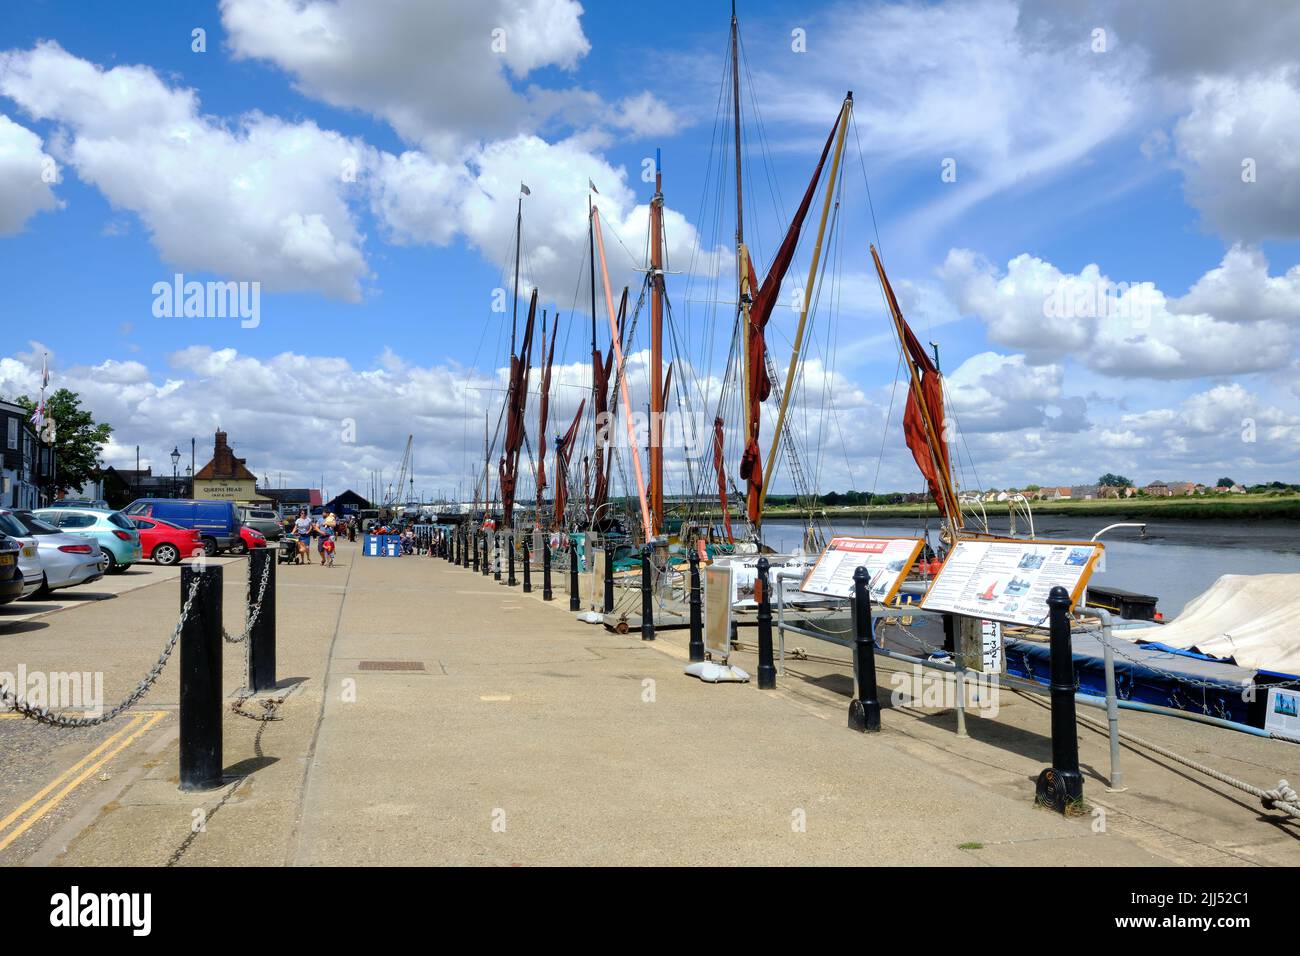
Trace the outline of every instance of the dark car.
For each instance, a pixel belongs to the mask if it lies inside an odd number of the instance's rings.
[[[205,553],[210,557],[221,551],[243,549],[243,543],[240,533],[241,525],[235,503],[230,501],[150,498],[135,500],[122,511],[129,516],[150,517],[165,521],[186,529],[197,530],[201,535]]]
[[[0,604],[7,604],[21,597],[24,589],[24,579],[18,561],[22,546],[17,540],[7,535],[0,534]]]

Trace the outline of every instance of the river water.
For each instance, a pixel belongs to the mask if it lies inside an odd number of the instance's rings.
[[[1093,574],[1093,583],[1154,595],[1159,599],[1157,607],[1168,621],[1224,574],[1252,574],[1283,572],[1300,574],[1300,522],[1149,521],[1144,540],[1136,528],[1117,528],[1103,535],[1105,569]],[[1104,518],[1045,515],[1035,517],[1036,537],[1087,541],[1110,522]],[[919,536],[925,528],[920,522],[870,523],[865,528],[861,520],[844,520],[833,525],[834,534]],[[802,525],[793,521],[772,519],[764,523],[764,542],[780,552],[798,546]],[[1001,535],[1008,532],[1006,516],[990,516],[990,530]],[[937,543],[937,525],[931,520],[931,543]]]

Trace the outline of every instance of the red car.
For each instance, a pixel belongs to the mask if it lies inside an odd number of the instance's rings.
[[[247,526],[241,525],[240,530],[241,544],[231,550],[235,553],[245,553],[251,548],[262,548],[266,547],[266,539],[263,534]]]
[[[150,517],[130,517],[131,522],[140,530],[141,547],[143,558],[152,560],[161,565],[174,565],[184,557],[190,557],[204,549],[200,531],[182,528],[169,522]]]

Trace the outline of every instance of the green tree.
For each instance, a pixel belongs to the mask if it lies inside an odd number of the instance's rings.
[[[1236,483],[1229,477],[1219,478],[1216,484],[1216,487],[1233,487]]]
[[[1099,478],[1097,482],[1099,486],[1124,487],[1129,487],[1133,483],[1126,477],[1110,473],[1106,473]]]
[[[55,495],[81,486],[94,478],[100,467],[100,454],[113,430],[111,424],[95,422],[92,414],[81,407],[79,394],[61,387],[46,398],[46,417],[55,421],[55,477],[50,489]],[[37,403],[23,394],[15,400],[30,416]]]

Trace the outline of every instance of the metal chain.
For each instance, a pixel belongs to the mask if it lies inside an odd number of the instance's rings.
[[[246,640],[258,620],[269,579],[270,568],[275,556],[269,556],[264,565],[257,599],[248,612],[244,629],[238,636],[232,635],[223,629],[223,638],[228,643],[240,643]],[[251,578],[248,593],[251,597]]]
[[[130,694],[113,708],[97,717],[73,717],[51,711],[42,707],[34,707],[19,699],[4,686],[0,684],[0,706],[42,724],[63,729],[94,727],[110,721],[142,699],[154,685],[165,667],[176,645],[192,607],[203,577],[197,574],[192,582],[175,627],[156,663]]]

